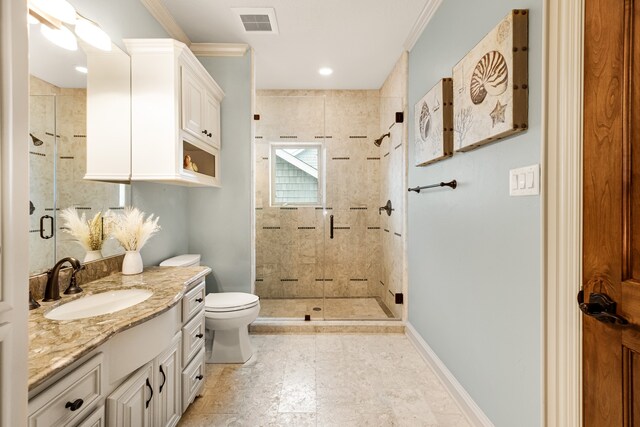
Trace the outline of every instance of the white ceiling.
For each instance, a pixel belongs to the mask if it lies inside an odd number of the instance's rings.
[[[193,42],[208,43],[246,43],[254,47],[256,63],[256,84],[258,89],[379,89],[404,49],[403,45],[427,0],[273,0],[267,2],[263,0],[162,0],[177,22]],[[280,34],[248,34],[244,32],[239,18],[231,9],[241,7],[274,7]],[[318,74],[319,67],[331,67],[335,72],[327,78]]]

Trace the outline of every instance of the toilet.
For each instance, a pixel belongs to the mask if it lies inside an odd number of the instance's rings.
[[[256,319],[260,310],[259,297],[253,294],[238,292],[222,292],[220,293],[210,293],[205,296],[205,325],[207,332],[213,334],[211,349],[208,353],[206,363],[244,363],[252,356],[253,352],[248,333],[248,325]],[[188,254],[171,258],[162,262],[159,266],[195,266],[200,265],[201,256],[197,254]]]

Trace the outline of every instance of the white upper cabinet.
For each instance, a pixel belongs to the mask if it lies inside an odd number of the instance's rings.
[[[220,134],[220,106],[224,93],[202,65],[184,44],[172,39],[129,39],[124,41],[131,57],[131,181],[152,181],[194,186],[220,186],[219,166]]]
[[[99,181],[128,182],[131,177],[131,102],[130,59],[128,55],[118,49],[106,52],[90,48],[87,52],[87,66],[90,71],[87,76],[87,167],[84,179]]]

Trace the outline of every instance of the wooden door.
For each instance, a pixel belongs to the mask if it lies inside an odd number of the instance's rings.
[[[640,96],[639,84],[640,80],[640,2],[631,0],[586,0],[585,27],[584,85],[583,218],[583,285],[585,300],[589,300],[592,293],[606,294],[617,303],[617,314],[627,319],[629,324],[625,326],[607,323],[583,314],[583,402],[584,426],[640,426],[640,120],[639,116]]]

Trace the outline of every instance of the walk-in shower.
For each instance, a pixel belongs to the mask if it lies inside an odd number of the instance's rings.
[[[256,104],[255,155],[256,292],[261,298],[261,318],[298,319],[399,319],[402,313],[402,305],[396,304],[396,295],[402,293],[404,253],[402,236],[404,195],[401,185],[405,166],[405,125],[394,123],[395,111],[402,111],[402,99],[381,98],[378,91],[259,91]],[[379,215],[380,206],[392,206],[394,216]],[[387,138],[380,138],[378,148],[370,142],[386,128]]]

